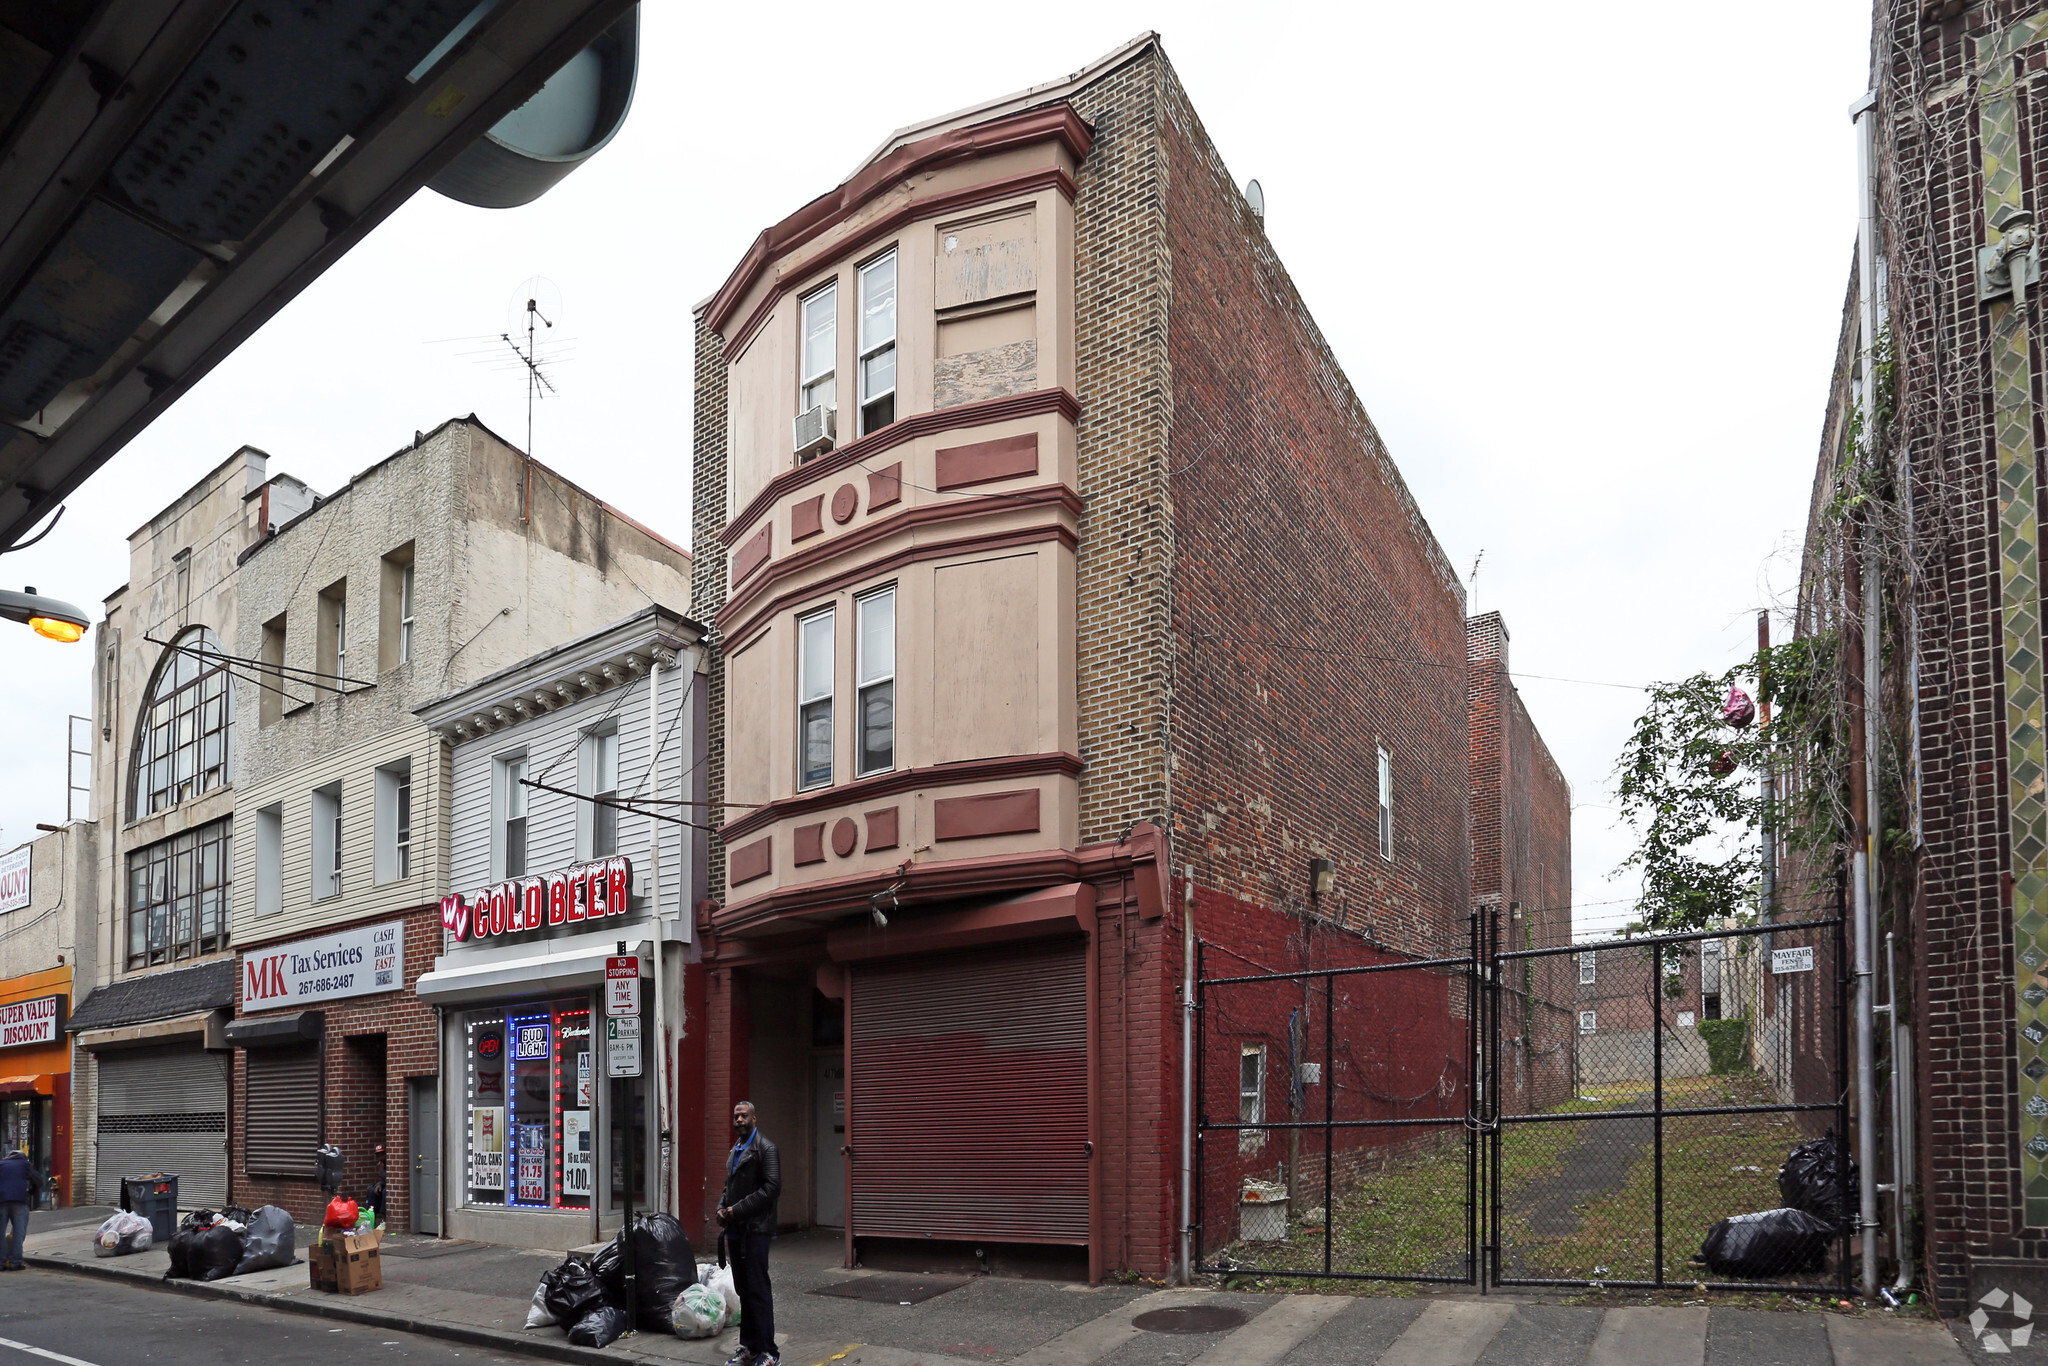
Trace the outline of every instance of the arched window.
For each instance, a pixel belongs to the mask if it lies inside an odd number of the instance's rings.
[[[178,637],[158,665],[137,730],[132,785],[131,814],[138,819],[225,785],[229,778],[229,729],[231,718],[231,680],[223,665],[219,643],[206,628],[191,628]]]

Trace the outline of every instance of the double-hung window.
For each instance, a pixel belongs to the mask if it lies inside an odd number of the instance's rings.
[[[1579,984],[1584,985],[1590,985],[1596,983],[1596,954],[1588,952],[1579,954]]]
[[[1265,1118],[1265,1072],[1266,1050],[1264,1044],[1242,1044],[1240,1054],[1240,1124],[1250,1126],[1262,1124]],[[1259,1128],[1241,1128],[1238,1133],[1240,1154],[1254,1154],[1264,1145],[1265,1132]]]
[[[312,898],[318,900],[340,895],[342,891],[343,845],[342,786],[337,782],[315,790],[311,793],[313,862],[312,873]]]
[[[594,859],[611,857],[618,852],[617,826],[618,808],[605,803],[617,799],[618,783],[617,774],[618,733],[616,728],[593,734],[589,737],[590,774],[588,794],[601,800],[590,802],[591,840],[589,856]]]
[[[801,305],[802,342],[799,411],[806,411],[815,407],[836,408],[836,346],[837,286],[832,283],[804,298]]]
[[[1392,789],[1391,756],[1385,748],[1379,748],[1378,753],[1378,837],[1382,857],[1392,859],[1394,855],[1392,824]]]
[[[896,409],[896,254],[893,250],[881,258],[861,268],[859,277],[861,307],[859,330],[860,433],[866,434],[894,422]]]
[[[857,720],[858,726],[857,777],[893,769],[894,765],[895,588],[891,586],[865,595],[856,600],[857,632]]]
[[[520,877],[526,873],[527,832],[527,790],[524,784],[527,760],[523,754],[501,760],[503,825],[501,834],[502,868],[504,878]]]
[[[1597,1012],[1591,1009],[1579,1011],[1579,1029],[1582,1034],[1592,1034],[1597,1032]]]
[[[798,682],[800,787],[808,788],[830,785],[833,779],[833,707],[835,610],[828,608],[804,617],[798,622],[799,640]]]
[[[402,664],[410,661],[412,653],[412,639],[415,620],[414,603],[415,568],[413,563],[407,561],[400,570],[398,577],[399,599],[398,662]]]

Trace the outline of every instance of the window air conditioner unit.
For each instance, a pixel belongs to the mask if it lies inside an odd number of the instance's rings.
[[[795,453],[800,460],[833,446],[836,439],[836,412],[833,408],[821,405],[812,407],[797,415],[793,421],[793,429]]]

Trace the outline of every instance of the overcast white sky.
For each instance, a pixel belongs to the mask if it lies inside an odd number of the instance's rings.
[[[1484,550],[1474,604],[1506,613],[1518,672],[1629,684],[1726,666],[1752,646],[1754,610],[1790,588],[1853,241],[1855,202],[1849,102],[1865,88],[1869,5],[1827,0],[1771,8],[1767,41],[1752,22],[1707,22],[1697,7],[1606,2],[1560,9],[1523,3],[1151,6],[1114,0],[941,11],[859,25],[843,4],[761,10],[647,0],[636,105],[614,143],[532,207],[491,213],[423,192],[87,484],[47,541],[0,561],[0,576],[91,607],[126,580],[126,535],[244,442],[325,493],[443,419],[472,412],[516,442],[525,430],[521,381],[439,339],[496,335],[529,276],[557,282],[571,351],[537,420],[535,454],[673,539],[689,538],[690,307],[716,288],[758,230],[844,178],[892,128],[1063,75],[1147,28],[1156,28],[1234,177],[1263,182],[1270,233],[1452,559],[1465,572]],[[1626,920],[1628,887],[1606,879],[1628,848],[1611,810],[1610,769],[1641,695],[1620,689],[1523,677],[1518,684],[1575,791],[1575,897],[1581,934]],[[13,628],[0,633],[0,693],[11,734],[0,772],[0,849],[64,817],[64,716],[89,711],[90,645],[66,648]]]

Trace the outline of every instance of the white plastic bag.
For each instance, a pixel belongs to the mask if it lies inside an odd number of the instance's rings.
[[[721,1267],[713,1263],[699,1265],[699,1283],[718,1294],[724,1303],[726,1311],[725,1327],[735,1327],[741,1322],[741,1306],[730,1266]]]
[[[153,1231],[149,1220],[133,1212],[119,1212],[109,1217],[100,1227],[94,1238],[94,1251],[96,1256],[105,1257],[124,1255],[149,1249],[153,1242]]]
[[[555,1318],[545,1306],[545,1283],[536,1288],[524,1325],[526,1329],[557,1326]]]
[[[672,1327],[679,1337],[694,1339],[716,1337],[727,1326],[727,1310],[723,1297],[716,1291],[702,1284],[688,1286],[676,1297],[671,1310]]]

